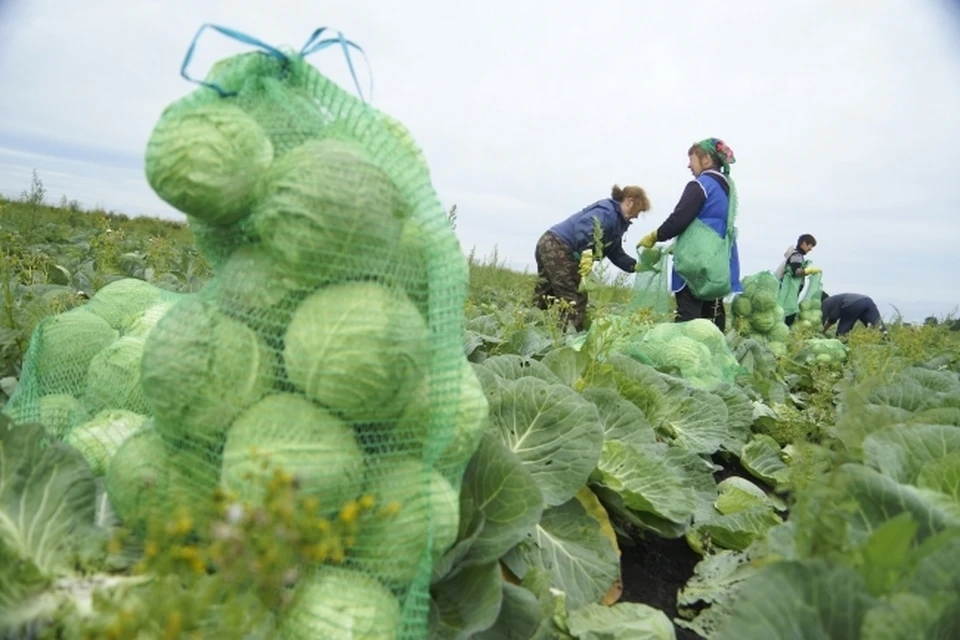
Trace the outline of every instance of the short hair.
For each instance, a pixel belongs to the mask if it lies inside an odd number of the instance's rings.
[[[796,247],[799,248],[803,244],[809,244],[814,247],[818,244],[814,236],[810,234],[802,234],[798,239]]]

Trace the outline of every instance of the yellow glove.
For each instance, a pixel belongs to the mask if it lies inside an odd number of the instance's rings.
[[[656,244],[657,240],[657,231],[655,230],[649,233],[642,238],[637,244],[637,248],[652,248]]]
[[[809,267],[804,270],[805,275],[814,275],[823,273],[821,268],[813,266],[815,267]]]
[[[585,278],[591,271],[593,264],[593,259],[592,250],[588,249],[581,253],[581,256],[579,266],[579,274],[581,278]]]

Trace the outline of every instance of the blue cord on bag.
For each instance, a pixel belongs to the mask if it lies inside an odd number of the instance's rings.
[[[265,54],[286,62],[290,62],[290,56],[279,49],[250,36],[232,29],[207,23],[202,25],[195,35],[187,51],[181,67],[181,76],[189,81],[214,90],[222,97],[234,96],[237,92],[228,92],[215,83],[196,79],[188,75],[187,68],[194,54],[197,43],[204,30],[210,28],[215,30],[226,36],[243,43],[262,50]],[[355,43],[345,38],[342,32],[338,31],[336,37],[321,39],[319,38],[329,27],[322,27],[315,30],[297,55],[302,58],[335,44],[339,44],[344,53],[348,67],[358,93],[363,101],[369,101],[364,96],[350,55],[349,48],[353,48],[360,52],[369,68],[369,62],[363,49]],[[372,98],[373,84],[372,72],[370,78],[370,95]]]

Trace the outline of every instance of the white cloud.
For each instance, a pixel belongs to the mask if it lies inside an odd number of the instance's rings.
[[[824,268],[829,288],[868,292],[883,304],[925,304],[944,314],[960,301],[960,289],[930,275],[952,264],[960,203],[949,155],[959,146],[960,54],[954,17],[939,2],[915,0],[783,3],[706,1],[553,3],[548,11],[531,2],[443,3],[433,0],[392,3],[356,0],[317,5],[284,1],[270,7],[250,0],[121,4],[115,0],[92,4],[53,0],[8,0],[0,17],[0,86],[17,98],[0,101],[0,147],[41,154],[43,158],[0,154],[0,191],[20,192],[36,166],[51,193],[132,211],[177,216],[150,192],[136,163],[162,107],[193,88],[178,75],[186,47],[202,22],[234,27],[272,44],[300,45],[316,25],[338,27],[367,50],[375,78],[374,104],[405,121],[425,150],[441,201],[459,206],[458,234],[465,249],[489,253],[495,245],[510,265],[532,268],[534,243],[546,228],[608,192],[612,183],[644,185],[655,209],[629,233],[628,245],[667,216],[687,181],[685,149],[697,138],[716,135],[726,139],[739,155],[734,170],[741,196],[741,252],[746,272],[776,267],[785,246],[807,231],[821,241],[813,258]],[[202,37],[190,71],[201,77],[215,60],[247,48],[210,31]],[[332,47],[312,59],[319,69],[352,90],[341,55]],[[55,144],[74,145],[68,160]],[[366,87],[366,69],[356,56],[361,82]]]

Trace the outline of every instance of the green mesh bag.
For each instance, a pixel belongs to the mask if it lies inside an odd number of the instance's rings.
[[[765,271],[742,278],[743,292],[735,297],[731,304],[734,331],[742,335],[755,337],[766,342],[775,354],[782,355],[786,353],[786,342],[789,335],[789,328],[785,323],[785,313],[778,301],[780,282],[772,272]]]
[[[697,298],[703,300],[714,300],[723,298],[732,292],[731,283],[730,261],[737,232],[736,221],[738,206],[737,190],[733,179],[726,175],[730,188],[726,234],[723,237],[699,219],[695,219],[676,239],[674,250],[674,268]]]
[[[796,326],[806,328],[812,328],[817,330],[821,330],[823,325],[822,304],[822,294],[823,290],[822,281],[822,274],[818,273],[809,277],[808,284],[803,297],[799,304],[799,311]]]
[[[215,530],[212,520],[265,508],[273,480],[291,477],[303,502],[302,518],[321,536],[299,568],[283,609],[266,605],[284,638],[354,637],[402,640],[427,637],[432,563],[455,542],[459,527],[459,491],[462,475],[487,423],[487,399],[462,349],[463,312],[468,285],[468,264],[435,192],[422,154],[403,125],[340,88],[304,59],[331,45],[358,48],[341,36],[326,39],[318,29],[299,52],[281,50],[223,27],[203,25],[238,40],[258,49],[218,61],[197,89],[166,107],[153,129],[146,148],[145,177],[158,196],[187,215],[199,247],[215,268],[212,280],[197,294],[147,296],[158,319],[126,310],[96,311],[98,300],[42,323],[30,343],[21,384],[7,408],[14,418],[47,421],[52,436],[87,443],[91,464],[103,475],[111,505],[125,524],[142,533],[177,509],[189,509],[201,538]],[[130,283],[130,293],[119,297],[145,305],[144,288]],[[124,390],[106,388],[121,383],[121,373],[137,383]],[[183,65],[186,70],[196,44],[194,39]]]
[[[804,281],[804,277],[796,277],[789,273],[785,273],[780,282],[778,293],[778,304],[784,311],[787,316],[796,314],[799,310],[799,304],[800,288]],[[811,264],[809,260],[804,260],[803,267],[806,268]]]
[[[2,410],[16,422],[35,422],[44,425],[52,438],[63,439],[77,426],[88,422],[107,409],[125,410],[142,417],[148,414],[140,383],[140,366],[147,335],[171,306],[187,296],[162,289],[139,279],[120,278],[104,286],[85,304],[41,321],[34,330],[27,348],[16,390]]]
[[[670,294],[668,264],[673,245],[666,248],[657,247],[651,248],[645,248],[638,253],[637,267],[635,272],[632,296],[628,308],[630,312],[642,309],[649,310],[656,314],[665,314],[669,313]]]

